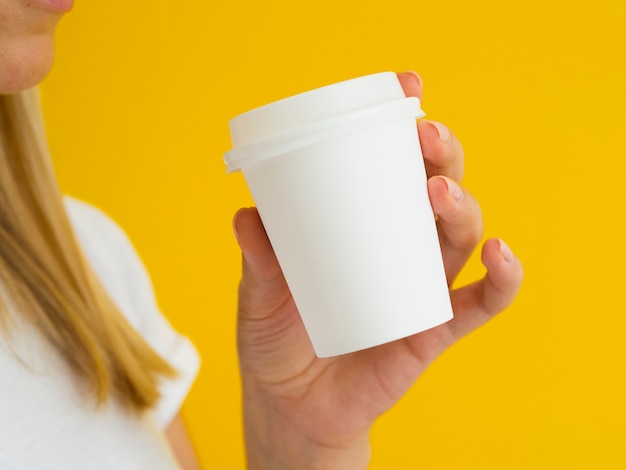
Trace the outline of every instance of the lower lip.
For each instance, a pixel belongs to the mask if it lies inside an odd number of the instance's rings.
[[[53,11],[61,13],[66,13],[72,10],[74,4],[74,0],[38,0],[38,2],[44,7]]]

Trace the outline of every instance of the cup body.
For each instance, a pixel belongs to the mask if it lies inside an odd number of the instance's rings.
[[[374,346],[411,335],[443,323],[453,317],[435,224],[426,188],[426,176],[415,121],[415,111],[408,113],[390,111],[388,105],[378,103],[366,109],[387,107],[387,117],[382,118],[374,112],[368,121],[362,108],[342,113],[365,121],[357,126],[344,125],[343,131],[334,132],[315,122],[297,127],[317,126],[317,138],[311,138],[302,145],[287,145],[276,154],[256,160],[252,157],[240,167],[244,175],[316,353],[320,357],[334,356]],[[403,94],[388,101],[407,103]],[[258,150],[263,138],[253,142]],[[391,83],[392,77],[385,73],[387,82]],[[344,94],[349,91],[344,82]]]

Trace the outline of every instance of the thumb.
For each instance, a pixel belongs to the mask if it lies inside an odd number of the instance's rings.
[[[234,215],[233,226],[234,232],[242,252],[244,265],[246,269],[250,271],[249,274],[264,280],[273,278],[281,274],[279,265],[256,208],[242,208]]]
[[[244,308],[250,315],[254,312],[268,312],[282,302],[288,293],[285,281],[280,267],[256,208],[243,208],[236,213],[233,220],[233,228],[242,253],[243,262],[240,289],[240,307]]]

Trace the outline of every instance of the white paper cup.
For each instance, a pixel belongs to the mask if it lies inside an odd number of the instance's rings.
[[[320,357],[340,355],[385,343],[417,333],[451,320],[452,312],[435,223],[426,188],[426,176],[415,121],[423,115],[418,98],[406,98],[395,73],[381,73],[339,83],[288,98],[253,110],[232,119],[230,125],[233,149],[224,156],[228,171],[242,170],[316,353]]]

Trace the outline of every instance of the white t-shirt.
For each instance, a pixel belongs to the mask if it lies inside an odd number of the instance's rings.
[[[67,198],[66,207],[79,241],[91,265],[112,298],[131,323],[154,349],[179,371],[178,378],[161,384],[162,398],[155,410],[139,417],[128,414],[114,399],[101,408],[96,408],[88,390],[74,378],[67,365],[33,328],[21,322],[10,330],[16,333],[7,341],[0,334],[0,470],[143,469],[176,469],[177,465],[162,432],[178,411],[197,373],[199,358],[192,344],[174,331],[157,307],[149,278],[138,256],[122,230],[99,210],[79,201]]]

